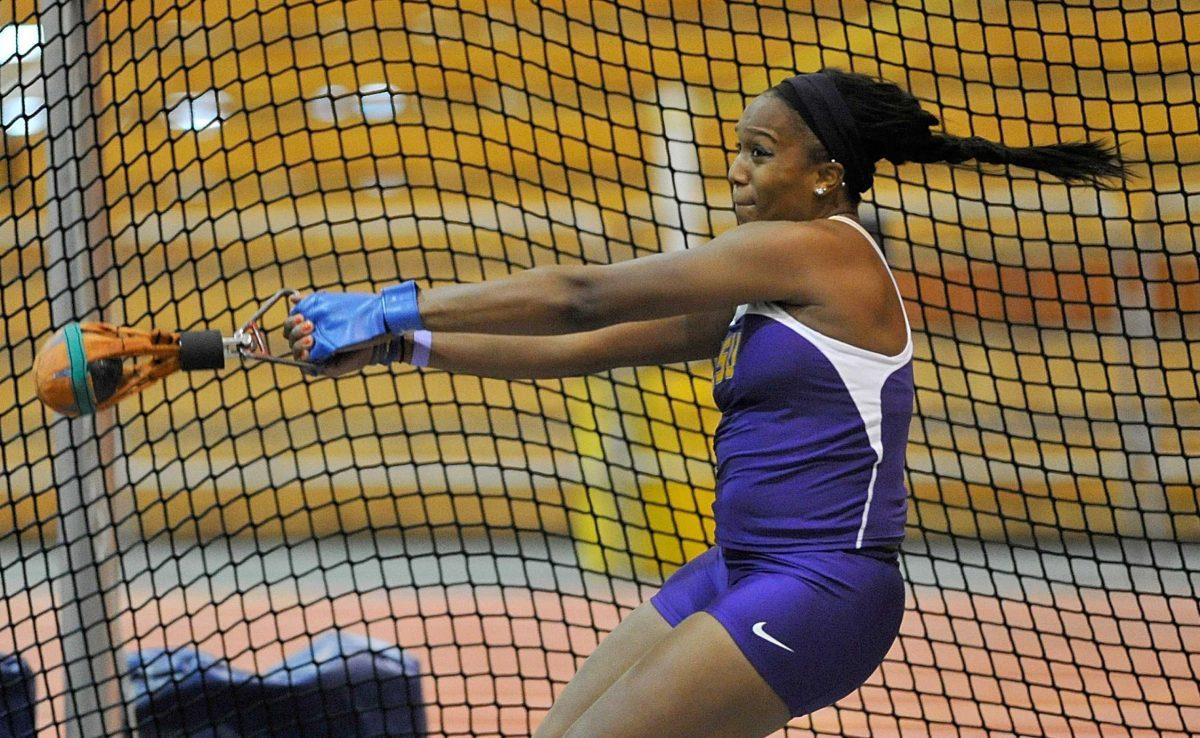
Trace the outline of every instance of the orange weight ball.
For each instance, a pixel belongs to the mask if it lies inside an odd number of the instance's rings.
[[[112,406],[122,399],[145,388],[148,384],[180,368],[179,334],[160,330],[144,331],[97,322],[81,323],[71,322],[56,332],[36,355],[33,368],[38,397],[53,410],[68,417],[78,417]]]
[[[51,409],[69,417],[76,417],[107,408],[177,370],[218,370],[224,368],[227,356],[299,367],[314,374],[321,368],[309,362],[295,360],[286,354],[275,355],[270,350],[265,333],[257,323],[274,303],[284,304],[298,292],[285,288],[278,291],[261,305],[251,318],[228,339],[215,330],[173,332],[159,329],[142,330],[99,322],[69,323],[56,332],[36,355],[33,368],[38,397]]]

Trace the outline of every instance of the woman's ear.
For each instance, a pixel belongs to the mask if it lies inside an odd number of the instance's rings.
[[[844,186],[845,169],[843,165],[832,158],[831,160],[821,165],[818,169],[818,187],[822,187],[831,192],[836,189]]]
[[[816,180],[814,190],[818,196],[823,196],[827,193],[831,193],[844,186],[844,166],[834,160],[819,164],[816,170]]]

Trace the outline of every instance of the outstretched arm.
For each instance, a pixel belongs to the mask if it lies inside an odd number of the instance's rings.
[[[577,376],[619,367],[665,364],[707,359],[716,355],[733,313],[731,309],[706,313],[622,324],[580,333],[551,336],[503,336],[468,333],[440,333],[434,336],[428,357],[428,366],[471,375],[505,379],[527,379]],[[323,367],[323,374],[336,376],[360,370],[373,360],[373,348],[366,348],[337,355]],[[293,356],[306,361],[312,341],[310,325],[292,328]],[[404,361],[411,359],[412,342],[406,342]]]
[[[708,313],[620,324],[592,331],[554,336],[504,336],[462,333],[439,333],[433,337],[428,366],[460,373],[507,379],[567,377],[593,373],[619,367],[666,364],[711,358],[716,355],[733,311],[721,310]]]
[[[288,328],[295,348],[295,325],[315,324],[307,354],[318,364],[328,364],[334,357],[404,332],[425,329],[437,334],[460,333],[512,335],[556,335],[582,333],[613,325],[733,309],[737,305],[761,300],[814,306],[831,290],[841,290],[859,276],[838,247],[845,226],[827,222],[756,222],[742,225],[696,248],[638,258],[610,265],[560,266],[530,269],[498,280],[433,288],[420,293],[412,280],[386,288],[379,294],[315,292],[293,306]]]
[[[532,335],[577,333],[619,323],[730,309],[740,304],[763,300],[803,302],[803,290],[812,273],[818,273],[837,250],[829,247],[833,235],[826,223],[758,222],[737,227],[703,245],[686,250],[652,255],[608,265],[558,266],[529,269],[500,279],[423,290],[419,299],[420,318],[426,328],[436,333],[457,332]]]

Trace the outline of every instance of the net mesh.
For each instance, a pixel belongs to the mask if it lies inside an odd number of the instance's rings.
[[[857,693],[788,727],[786,735],[1185,735],[1199,733],[1200,403],[1200,267],[1195,246],[1200,179],[1196,78],[1200,7],[1191,2],[731,2],[236,2],[0,2],[0,66],[5,154],[0,188],[0,294],[2,298],[0,536],[0,651],[25,661],[25,683],[5,672],[6,720],[42,736],[66,734],[81,688],[71,663],[95,663],[94,631],[103,630],[125,690],[116,702],[151,736],[155,718],[141,711],[130,656],[193,648],[246,673],[300,673],[280,660],[338,631],[403,649],[419,667],[407,687],[430,735],[527,735],[601,636],[712,539],[714,409],[707,365],[613,370],[584,378],[510,382],[405,368],[318,382],[279,366],[174,375],[112,411],[71,423],[36,401],[30,367],[36,350],[72,316],[145,328],[232,330],[277,288],[378,289],[406,277],[431,285],[484,279],[544,264],[605,263],[701,243],[734,225],[726,176],[733,125],[749,98],[791,73],[833,66],[885,76],[910,89],[950,132],[1024,145],[1093,138],[1117,141],[1139,176],[1116,192],[1065,186],[1027,171],[883,164],[861,212],[881,238],[914,323],[916,403],[908,460],[907,617],[886,662]],[[60,538],[60,490],[83,484],[102,491],[84,510],[107,612],[100,630],[64,619],[60,572],[82,573]],[[297,716],[278,715],[237,735],[295,735]]]

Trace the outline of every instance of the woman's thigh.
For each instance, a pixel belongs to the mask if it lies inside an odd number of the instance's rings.
[[[701,611],[686,618],[621,676],[578,718],[565,735],[569,738],[660,738],[665,735],[681,738],[708,736],[727,738],[755,738],[767,735],[785,725],[791,716],[786,705],[747,660],[724,627],[710,614]]]
[[[558,738],[624,673],[671,631],[671,627],[650,602],[645,602],[624,618],[610,634],[603,638],[557,698],[535,733],[535,738]]]
[[[904,610],[904,585],[897,565],[851,552],[806,553],[787,568],[772,567],[769,561],[736,581],[729,591],[705,609],[724,627],[745,657],[787,705],[792,716],[800,716],[829,705],[858,688],[881,664],[898,633]]]
[[[719,550],[714,547],[686,564],[672,575],[650,602],[644,603],[623,619],[614,631],[603,639],[557,698],[535,734],[535,738],[556,738],[564,733],[612,684],[649,651],[681,621],[711,603],[723,591],[719,585],[726,581],[727,575]]]
[[[790,717],[805,714],[831,703],[860,686],[882,661],[898,630],[904,603],[903,585],[896,565],[854,553],[809,553],[785,564],[755,557],[741,560],[734,583],[701,611],[688,617],[608,689],[576,722],[566,735],[629,738],[640,736],[762,736],[784,725]]]

